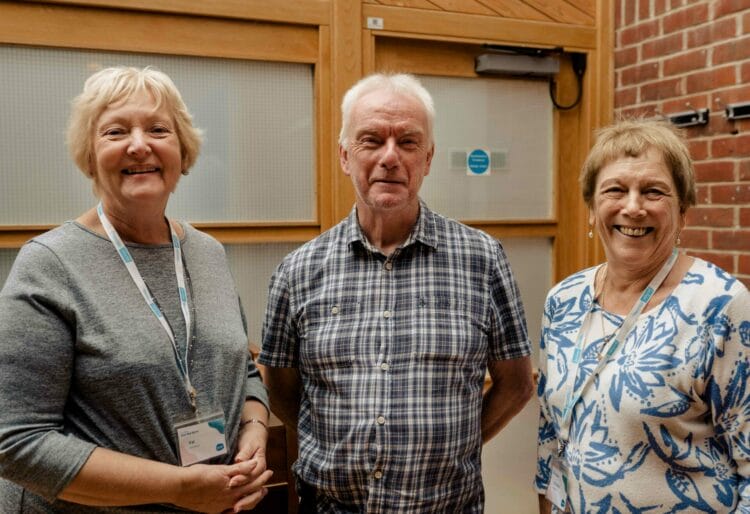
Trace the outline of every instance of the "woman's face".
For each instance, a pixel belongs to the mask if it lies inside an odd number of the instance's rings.
[[[97,192],[103,203],[112,209],[126,210],[148,206],[165,208],[170,194],[175,190],[182,171],[181,149],[173,118],[165,104],[156,110],[156,101],[150,94],[144,92],[135,94],[127,99],[110,105],[103,111],[94,127],[93,148],[93,175]]]
[[[646,271],[659,265],[668,258],[685,223],[685,216],[680,211],[679,196],[670,171],[659,152],[650,148],[643,155],[636,157],[621,157],[602,167],[597,176],[590,216],[590,220],[599,234],[607,255],[608,262],[612,265],[635,271],[642,270]]]

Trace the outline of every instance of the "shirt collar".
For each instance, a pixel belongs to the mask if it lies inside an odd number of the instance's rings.
[[[406,247],[416,242],[420,243],[435,249],[438,247],[438,236],[436,228],[436,221],[437,215],[427,207],[423,200],[420,199],[420,213],[411,233],[402,247]],[[347,216],[347,233],[346,240],[348,245],[358,242],[368,248],[372,249],[372,247],[366,238],[358,222],[356,204]]]

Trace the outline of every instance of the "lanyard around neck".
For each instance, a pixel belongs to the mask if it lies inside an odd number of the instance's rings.
[[[589,329],[594,302],[592,297],[591,306],[587,312],[579,330],[573,355],[572,362],[575,366],[571,371],[573,379],[567,391],[565,402],[561,417],[559,439],[566,445],[568,438],[573,409],[593,377],[601,372],[620,345],[627,337],[645,307],[655,292],[661,285],[677,260],[678,252],[675,248],[669,258],[644,290],[631,310],[616,332],[606,352],[593,371],[574,393],[575,381],[577,377],[582,359],[585,337]]]
[[[116,251],[149,308],[166,332],[171,342],[178,367],[191,400],[191,405],[196,409],[196,392],[191,383],[189,372],[188,361],[190,347],[191,329],[191,315],[188,302],[185,274],[182,257],[181,245],[178,237],[172,226],[168,222],[174,253],[174,263],[181,308],[184,318],[186,330],[185,358],[180,355],[172,328],[160,308],[155,298],[148,287],[138,269],[130,253],[104,212],[100,201],[96,209],[101,223]]]

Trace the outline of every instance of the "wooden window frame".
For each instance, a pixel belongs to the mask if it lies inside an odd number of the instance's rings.
[[[310,64],[314,71],[315,182],[316,194],[314,220],[307,222],[296,221],[209,223],[195,223],[196,227],[212,235],[224,243],[304,242],[332,225],[332,158],[330,148],[331,103],[322,100],[330,98],[331,66],[330,3],[318,0],[297,0],[293,6],[270,1],[246,0],[239,1],[159,0],[91,0],[73,1],[59,0],[54,2],[0,3],[0,44],[46,47],[162,54]],[[30,238],[54,227],[54,225],[0,225],[0,248],[17,248]]]

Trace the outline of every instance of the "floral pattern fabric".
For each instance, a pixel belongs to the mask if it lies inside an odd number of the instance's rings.
[[[750,513],[750,317],[750,294],[745,286],[718,267],[697,258],[683,279],[668,298],[640,315],[634,327],[602,369],[592,377],[607,339],[623,321],[623,317],[603,310],[593,298],[593,284],[597,268],[591,268],[568,277],[549,292],[545,306],[542,331],[538,394],[541,405],[535,487],[543,495],[549,483],[551,459],[557,452],[564,398],[571,386],[583,390],[573,410],[563,461],[568,477],[569,511],[576,513],[666,513],[681,512],[712,513],[733,512]],[[579,365],[571,362],[579,331],[589,311],[591,315]]]

